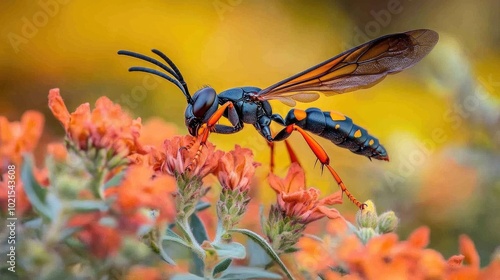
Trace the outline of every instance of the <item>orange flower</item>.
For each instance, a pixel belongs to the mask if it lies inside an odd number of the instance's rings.
[[[83,104],[78,107],[74,113],[69,113],[61,97],[58,89],[52,89],[49,93],[49,107],[54,115],[61,123],[65,129],[68,137],[81,149],[86,149],[89,141],[96,147],[101,148],[109,148],[114,149],[115,153],[129,155],[137,152],[142,153],[144,152],[138,141],[140,135],[141,123],[140,117],[134,120],[122,110],[120,106],[111,102],[107,97],[102,97],[96,100],[95,108],[92,112],[88,103]]]
[[[148,279],[154,280],[167,279],[171,279],[174,275],[184,273],[188,270],[186,263],[181,262],[174,266],[164,263],[158,264],[154,264],[154,267],[150,267],[142,265],[136,265],[132,266],[126,275],[124,279],[127,280],[137,280]]]
[[[480,263],[479,256],[476,250],[473,242],[470,238],[465,235],[461,235],[459,239],[459,243],[460,251],[461,255],[456,256],[452,256],[448,261],[448,263],[450,274],[453,279],[486,279],[485,274],[483,277],[479,277],[480,273]],[[464,260],[467,265],[464,265]]]
[[[418,230],[412,241],[398,243],[398,238],[396,234],[390,233],[375,237],[369,240],[365,247],[358,238],[352,235],[345,238],[338,249],[340,259],[341,263],[345,263],[350,274],[361,276],[367,279],[424,279],[427,274],[416,269],[425,252],[421,249],[416,252],[416,244],[420,244],[425,243],[426,236],[424,231]],[[443,265],[445,262],[442,257],[437,265]],[[433,256],[428,256],[429,259],[434,259]],[[432,273],[435,273],[433,268]]]
[[[339,211],[333,208],[329,208],[326,206],[342,203],[342,192],[338,191],[322,199],[319,199],[319,190],[312,188],[306,189],[305,175],[303,169],[296,163],[292,163],[289,169],[286,177],[282,179],[273,174],[269,175],[268,180],[271,187],[277,192],[278,197],[278,205],[281,210],[285,212],[287,216],[298,218],[304,224],[306,224],[327,216],[328,218],[333,219],[341,217]]]
[[[497,279],[500,274],[500,261],[494,261],[486,268],[480,271],[478,254],[472,241],[466,236],[460,236],[460,251],[463,256],[453,256],[447,262],[438,251],[424,248],[429,244],[429,229],[424,226],[414,231],[409,237],[407,241],[398,241],[398,237],[393,233],[386,234],[370,239],[366,246],[362,244],[356,236],[352,235],[344,237],[340,245],[335,251],[337,255],[339,262],[344,264],[351,275],[361,277],[365,279]],[[464,258],[469,265],[461,265]]]
[[[47,153],[53,157],[56,161],[61,161],[61,162],[66,160],[68,155],[68,152],[64,144],[60,143],[51,143],[47,145]]]
[[[216,173],[220,183],[224,188],[228,188],[234,190],[248,191],[251,180],[255,172],[255,168],[260,165],[253,161],[253,155],[251,149],[242,148],[236,144],[235,149],[225,154],[220,160]]]
[[[95,257],[102,259],[106,258],[116,254],[121,244],[122,238],[121,234],[117,229],[100,224],[99,221],[104,215],[100,213],[95,212],[91,213],[79,214],[71,218],[67,225],[70,227],[78,227],[82,229],[75,234],[90,250]]]
[[[334,259],[334,254],[333,245],[335,242],[333,241],[331,236],[327,235],[322,240],[318,240],[311,238],[306,237],[302,237],[297,244],[300,249],[296,254],[296,258],[301,267],[306,269],[314,274],[319,274],[324,272],[328,270],[336,265],[336,261]]]
[[[159,118],[152,118],[146,121],[141,130],[141,134],[139,140],[146,152],[145,154],[134,154],[129,156],[128,159],[132,164],[141,165],[152,168],[158,172],[161,168],[162,162],[165,156],[158,150],[162,149],[164,141],[174,136],[177,131],[177,127],[172,124],[165,122]]]
[[[194,139],[190,136],[176,136],[171,139],[164,140],[163,151],[165,152],[157,152],[152,157],[152,164],[156,170],[160,170],[171,175],[176,175],[183,174],[196,156],[197,149],[192,148],[189,150],[185,149]],[[207,175],[215,171],[218,165],[220,159],[224,153],[219,150],[215,151],[215,146],[208,142],[202,149],[195,166],[190,172],[191,175],[203,178]]]
[[[176,190],[176,182],[174,178],[168,175],[162,174],[158,175],[153,178],[153,171],[147,167],[136,165],[131,165],[128,170],[125,178],[122,183],[118,186],[107,189],[106,194],[107,197],[116,197],[116,207],[121,214],[132,217],[142,208],[150,208],[159,210],[160,214],[158,218],[159,221],[173,221],[175,216],[175,205],[173,199],[173,195]],[[134,220],[138,219],[135,216]]]
[[[15,215],[22,215],[31,209],[31,205],[23,187],[23,183],[20,179],[21,173],[22,154],[32,152],[36,146],[43,130],[44,118],[41,113],[34,111],[26,111],[22,116],[20,122],[10,122],[4,117],[0,115],[0,203],[2,212],[5,213],[8,209],[9,192],[15,191],[16,204]],[[39,170],[35,168],[33,171],[37,179],[43,179],[43,170]]]
[[[12,164],[19,165],[21,162],[23,153],[32,152],[36,146],[42,133],[44,122],[44,118],[41,113],[34,111],[26,111],[22,116],[20,122],[10,122],[4,117],[0,115],[0,174],[5,172],[8,165]]]
[[[476,250],[475,246],[473,242],[469,237],[465,235],[461,235],[459,239],[460,252],[462,253],[465,258],[465,262],[472,267],[479,268],[480,266],[480,262],[479,255]]]
[[[154,117],[147,120],[143,125],[141,130],[141,134],[139,140],[141,144],[146,145],[150,145],[154,147],[161,147],[165,139],[170,138],[177,134],[177,127],[170,123],[168,123],[157,117]]]
[[[127,274],[125,279],[128,280],[139,280],[144,279],[159,280],[164,279],[162,276],[160,269],[152,267],[137,266],[133,266]]]
[[[3,175],[1,173],[0,176],[3,178],[0,178],[0,201],[1,209],[2,213],[8,213],[9,209],[8,207],[9,203],[9,194],[15,197],[16,204],[13,213],[17,216],[21,216],[27,212],[31,209],[31,204],[24,190],[23,184],[19,177],[20,177],[21,169],[15,169],[15,179],[11,180],[12,176],[10,178],[7,170]],[[13,190],[15,193],[10,192]]]

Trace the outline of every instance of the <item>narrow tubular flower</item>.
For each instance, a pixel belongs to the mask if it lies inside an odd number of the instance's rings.
[[[245,212],[250,199],[248,195],[250,183],[255,172],[255,168],[259,165],[253,161],[253,155],[251,151],[236,145],[235,149],[225,154],[220,160],[216,173],[222,188],[219,201],[217,204],[217,211],[218,217],[221,222],[222,228],[225,232],[235,227],[239,222]],[[222,230],[218,234],[224,234]]]
[[[165,174],[158,174],[153,179],[153,171],[145,166],[136,165],[132,165],[128,168],[126,176],[122,183],[118,186],[107,189],[106,197],[115,197],[116,201],[114,205],[115,210],[123,215],[132,217],[142,209],[154,209],[159,210],[158,222],[172,222],[175,217],[175,207],[173,195],[176,191],[176,182],[173,177]]]
[[[84,213],[73,216],[68,222],[68,226],[81,229],[75,233],[76,237],[87,246],[92,254],[99,259],[104,259],[118,253],[122,240],[122,236],[117,228],[105,225],[100,223],[100,219],[104,217],[103,213],[94,212],[92,213]]]
[[[202,149],[196,161],[193,161],[195,159],[197,151],[196,146],[186,149],[193,141],[192,136],[176,136],[171,139],[164,140],[163,151],[153,155],[151,159],[155,170],[159,170],[168,174],[177,176],[185,173],[187,167],[194,162],[195,166],[189,171],[189,176],[193,176],[202,178],[215,171],[218,165],[220,159],[224,153],[219,150],[215,150],[215,146],[208,142],[206,144]]]
[[[32,152],[35,148],[38,142],[42,132],[44,123],[44,118],[41,113],[34,111],[26,111],[22,116],[20,122],[9,122],[6,117],[0,116],[0,173],[5,172],[8,165],[13,164],[20,165],[23,153]]]
[[[233,190],[248,191],[251,180],[254,175],[256,167],[261,165],[253,161],[253,154],[250,149],[242,148],[236,144],[235,149],[225,154],[220,160],[216,173],[219,181],[223,188],[227,188]]]
[[[111,149],[117,154],[129,155],[135,153],[145,153],[138,140],[140,135],[141,123],[141,118],[132,119],[129,115],[122,111],[121,107],[110,100],[106,97],[102,97],[97,100],[95,104],[95,109],[91,111],[88,103],[80,105],[74,112],[70,114],[63,101],[58,89],[52,89],[49,93],[49,107],[54,115],[61,123],[66,131],[67,137],[76,144],[79,149],[87,150],[89,142],[93,147]]]
[[[293,163],[289,169],[286,177],[282,179],[271,173],[268,179],[270,186],[277,192],[277,204],[280,210],[284,212],[287,216],[299,220],[302,224],[307,224],[316,220],[326,217],[333,219],[341,217],[339,212],[336,209],[327,207],[336,204],[342,204],[342,192],[338,191],[322,199],[319,198],[319,190],[306,187],[305,176],[303,169],[297,163]]]
[[[322,199],[319,198],[319,190],[306,187],[305,176],[303,169],[297,163],[293,163],[289,168],[287,176],[283,179],[271,173],[268,178],[270,186],[277,192],[277,203],[271,206],[268,220],[264,228],[264,231],[270,242],[274,250],[279,253],[295,252],[295,247],[307,225],[312,222],[322,218],[326,216],[331,219],[342,218],[340,214],[336,209],[327,207],[329,206],[342,203],[342,192],[339,191]]]
[[[15,186],[16,212],[19,215],[26,213],[31,209],[31,204],[24,189],[24,183],[20,180],[22,157],[23,154],[33,152],[38,143],[43,130],[44,118],[41,113],[34,111],[26,111],[21,117],[21,121],[9,122],[4,116],[0,116],[0,211],[7,214],[8,205],[11,200],[8,194],[11,193],[13,186]],[[44,171],[34,168],[33,172],[37,180],[43,184],[45,180]]]

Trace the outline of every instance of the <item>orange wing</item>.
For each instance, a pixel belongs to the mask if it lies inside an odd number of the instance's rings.
[[[414,65],[429,53],[436,44],[439,37],[437,33],[431,30],[423,29],[388,35],[378,38],[354,48],[302,72],[260,91],[258,95],[260,100],[279,100],[288,105],[295,106],[295,101],[304,102],[310,102],[319,98],[318,91],[328,95],[338,94],[372,86],[384,79],[387,75],[399,72]]]

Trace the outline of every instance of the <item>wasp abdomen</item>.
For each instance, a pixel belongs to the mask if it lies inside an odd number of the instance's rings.
[[[317,108],[310,108],[305,111],[297,109],[292,109],[288,114],[285,121],[288,124],[295,124],[304,129],[329,140],[341,147],[349,149],[351,152],[380,160],[388,160],[387,152],[384,147],[380,144],[378,139],[369,134],[365,129],[353,123],[352,119],[336,111],[325,112]]]

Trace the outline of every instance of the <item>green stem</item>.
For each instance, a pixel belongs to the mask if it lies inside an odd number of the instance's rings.
[[[148,244],[151,250],[152,249],[156,254],[160,254],[160,248],[159,248],[153,233],[153,230],[151,230],[148,235],[149,240],[149,244]]]
[[[176,223],[179,228],[183,233],[183,234],[187,239],[186,241],[191,245],[191,249],[199,256],[201,260],[205,260],[205,251],[196,240],[190,228],[188,220],[186,217],[179,217]]]
[[[217,224],[216,232],[215,237],[213,243],[220,243],[222,239],[222,236],[228,232],[225,230],[221,220],[220,218]]]
[[[63,209],[59,209],[57,212],[56,216],[52,219],[49,227],[43,239],[45,244],[50,248],[53,244],[57,244],[59,241],[59,234],[64,224],[64,220],[62,216]]]

